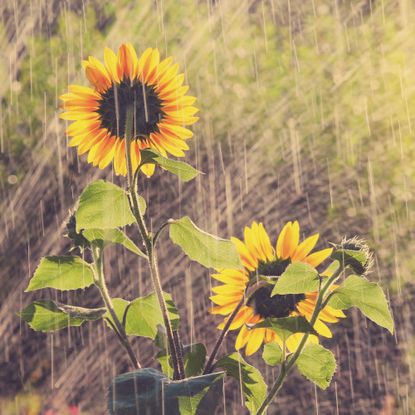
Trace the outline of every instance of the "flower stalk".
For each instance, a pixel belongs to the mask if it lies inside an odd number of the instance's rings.
[[[174,371],[174,379],[183,379],[185,376],[184,366],[181,351],[180,341],[178,332],[174,330],[169,315],[166,302],[163,293],[159,274],[157,258],[153,239],[148,229],[139,205],[136,187],[130,153],[131,144],[134,131],[134,118],[135,112],[133,106],[129,106],[126,110],[125,143],[126,149],[127,176],[128,186],[128,193],[131,209],[136,221],[139,231],[144,243],[147,259],[149,265],[151,278],[163,318]]]
[[[142,368],[139,362],[137,359],[126,334],[124,327],[119,320],[115,312],[112,300],[109,293],[104,277],[102,255],[101,249],[96,246],[91,247],[94,260],[93,270],[95,278],[95,283],[101,295],[107,310],[111,316],[113,321],[108,320],[110,324],[113,328],[120,342],[126,350],[135,369]]]
[[[288,358],[285,358],[281,366],[281,370],[270,391],[257,412],[256,415],[262,415],[268,406],[277,395],[283,384],[288,374],[301,354],[307,342],[310,333],[305,333],[295,352]],[[327,281],[321,288],[319,292],[315,308],[309,323],[313,328],[319,314],[327,303],[326,293],[334,282],[339,276],[342,271],[341,266]]]
[[[229,317],[225,324],[223,329],[214,346],[211,354],[205,366],[203,373],[205,375],[211,373],[214,365],[214,361],[227,334],[232,323],[240,309],[245,302],[245,298],[243,296],[240,301],[235,308]]]

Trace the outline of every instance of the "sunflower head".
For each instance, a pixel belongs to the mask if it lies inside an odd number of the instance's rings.
[[[266,318],[280,318],[292,316],[303,316],[310,322],[316,303],[317,297],[317,292],[300,294],[278,295],[271,296],[273,284],[284,272],[290,263],[301,262],[317,267],[331,255],[333,249],[329,248],[312,252],[319,238],[318,234],[311,236],[300,242],[300,229],[298,221],[286,223],[278,237],[276,244],[272,244],[263,224],[254,222],[251,227],[245,227],[243,240],[236,238],[231,238],[239,252],[244,268],[239,270],[224,269],[211,276],[224,284],[212,288],[215,294],[210,299],[217,305],[211,309],[211,313],[225,315],[225,320],[218,328],[223,329],[225,323],[236,307],[243,303],[230,326],[231,330],[240,329],[236,341],[236,349],[246,348],[246,355],[254,354],[264,343],[275,341],[281,345],[282,341],[278,334],[268,328],[256,328],[254,325]],[[342,312],[326,306],[315,323],[313,328],[320,334],[327,337],[332,337],[330,329],[324,322],[337,322],[339,318],[344,317]],[[302,333],[295,333],[286,340],[286,345],[289,350],[295,350],[302,337]],[[249,294],[248,290],[260,281],[260,285]],[[311,342],[319,341],[316,336],[309,336]]]
[[[67,134],[72,137],[68,145],[77,147],[79,156],[88,152],[87,162],[102,169],[106,167],[113,161],[115,173],[119,175],[127,175],[126,156],[126,127],[127,111],[133,112],[133,128],[128,133],[132,138],[129,150],[134,172],[140,165],[142,149],[153,148],[164,156],[169,154],[182,158],[188,148],[186,140],[192,137],[192,132],[184,127],[198,121],[195,115],[198,110],[193,105],[197,98],[186,95],[189,88],[183,84],[185,74],[178,74],[178,65],[173,63],[172,57],[161,60],[159,50],[148,48],[139,58],[132,44],[121,44],[117,54],[107,47],[104,53],[104,63],[91,56],[82,63],[91,87],[69,85],[69,92],[60,97],[65,112],[60,115],[62,119],[74,121],[67,130]],[[140,167],[149,177],[154,171],[154,164],[147,164]]]
[[[337,259],[345,265],[351,268],[353,272],[359,275],[365,275],[369,273],[373,266],[373,255],[366,242],[362,239],[355,237],[348,239],[344,238],[339,245],[335,245],[335,249],[332,258]]]

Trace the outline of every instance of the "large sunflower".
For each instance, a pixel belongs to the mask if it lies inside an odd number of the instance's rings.
[[[69,92],[59,97],[63,102],[63,107],[66,111],[60,115],[62,119],[74,121],[67,130],[67,134],[72,137],[68,145],[78,147],[78,155],[88,153],[87,161],[101,169],[106,168],[114,159],[114,168],[116,175],[127,175],[126,159],[125,130],[127,107],[134,107],[133,134],[130,151],[133,170],[137,171],[141,158],[140,153],[142,149],[153,148],[166,157],[169,152],[172,156],[183,157],[188,147],[186,140],[192,137],[192,132],[183,126],[193,124],[198,118],[194,116],[198,110],[193,105],[196,98],[186,95],[189,88],[183,85],[184,75],[178,73],[178,67],[170,57],[160,61],[159,50],[149,48],[138,58],[134,48],[130,43],[121,44],[117,55],[107,47],[104,53],[104,64],[92,56],[82,62],[86,75],[93,88],[70,84]],[[141,168],[145,174],[152,175],[154,171],[154,164],[146,164]]]
[[[215,294],[210,298],[216,306],[211,309],[211,313],[227,316],[218,328],[223,329],[228,318],[244,298],[244,302],[230,326],[230,330],[240,329],[235,346],[237,350],[246,347],[245,351],[246,355],[251,355],[257,351],[263,343],[275,341],[282,345],[282,341],[274,331],[266,328],[251,328],[266,317],[279,318],[293,316],[303,316],[310,322],[316,303],[317,292],[300,294],[270,296],[273,286],[269,284],[256,290],[249,298],[245,296],[247,288],[257,281],[258,275],[275,277],[282,274],[288,265],[293,262],[303,262],[315,267],[319,266],[332,252],[331,248],[325,249],[311,253],[319,238],[318,234],[309,237],[300,243],[300,230],[299,225],[297,221],[287,223],[281,231],[274,250],[263,224],[254,222],[251,227],[244,227],[244,242],[236,238],[231,238],[239,253],[244,268],[239,270],[231,269],[220,270],[211,276],[224,284],[211,288]],[[332,337],[331,331],[324,322],[335,323],[339,318],[346,317],[342,311],[326,306],[320,313],[314,327],[317,333],[326,337]],[[304,334],[296,333],[287,338],[286,347],[293,352]],[[317,336],[309,335],[309,342],[318,342]]]

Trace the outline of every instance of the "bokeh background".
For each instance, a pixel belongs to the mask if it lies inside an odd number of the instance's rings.
[[[414,212],[415,146],[415,2],[411,0],[64,0],[1,0],[0,7],[0,415],[68,414],[76,405],[84,415],[105,414],[105,393],[110,377],[129,370],[128,362],[112,334],[100,323],[46,335],[31,331],[15,314],[34,298],[48,297],[90,306],[100,304],[94,289],[61,295],[54,292],[22,293],[42,255],[68,253],[69,242],[63,237],[65,222],[84,185],[99,177],[119,182],[110,169],[95,170],[66,146],[65,122],[58,120],[58,97],[70,83],[86,84],[80,62],[90,54],[102,59],[104,45],[116,49],[122,41],[131,41],[140,52],[149,46],[160,48],[163,56],[172,54],[183,69],[201,110],[188,160],[205,173],[189,184],[180,184],[174,177],[158,172],[152,179],[141,182],[142,191],[149,200],[154,226],[171,217],[188,214],[203,228],[224,237],[241,236],[243,226],[254,220],[262,220],[273,237],[287,220],[298,219],[304,234],[321,232],[321,245],[358,234],[365,237],[377,256],[371,280],[380,282],[391,301],[397,328],[393,337],[352,310],[348,319],[334,328],[335,338],[323,342],[337,354],[338,369],[331,387],[323,393],[294,373],[282,392],[279,405],[271,407],[269,414],[362,414],[402,415],[415,414],[414,372],[415,348]],[[209,315],[210,273],[184,257],[166,238],[160,256],[163,283],[180,307],[184,342],[205,341],[211,347],[218,319]],[[107,267],[111,267],[110,288],[112,295],[131,299],[151,291],[144,263],[116,247],[107,254]],[[242,414],[237,386],[227,385],[226,414]],[[151,365],[154,350],[146,339],[132,342],[141,360]],[[275,376],[271,368],[262,367],[268,380]],[[232,335],[223,351],[232,349],[234,339]],[[249,361],[260,362],[259,354]]]

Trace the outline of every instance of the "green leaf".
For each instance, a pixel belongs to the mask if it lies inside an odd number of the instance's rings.
[[[217,362],[214,366],[221,368],[226,371],[227,375],[232,377],[238,381],[242,386],[242,391],[246,400],[245,405],[252,414],[256,413],[266,396],[267,392],[267,386],[259,370],[247,363],[237,352],[224,357]]]
[[[87,320],[95,320],[101,318],[103,314],[102,309],[95,309],[89,310],[79,307],[70,306],[59,304],[49,300],[39,300],[34,302],[22,310],[18,315],[29,324],[31,328],[37,331],[47,332],[54,331],[71,326],[79,326]]]
[[[331,380],[336,369],[336,362],[333,353],[329,350],[318,344],[307,344],[304,348],[297,360],[296,365],[300,373],[309,380],[314,383],[322,389],[326,389],[330,384]]]
[[[189,217],[185,217],[174,221],[170,225],[170,237],[173,242],[181,247],[184,252],[193,260],[208,268],[241,268],[242,266],[238,252],[232,242],[212,235],[200,229],[193,223]]]
[[[113,298],[112,301],[115,314],[120,322],[122,323],[128,306],[129,306],[130,302],[121,298]],[[113,324],[115,324],[113,319],[110,313],[106,312],[104,316],[104,318],[108,320]],[[113,327],[109,324],[107,325],[111,328]]]
[[[30,281],[29,285],[25,291],[28,292],[38,290],[44,288],[52,288],[60,290],[74,290],[88,287],[93,284],[94,278],[92,270],[89,264],[80,258],[75,256],[50,256],[42,258],[42,259]]]
[[[190,165],[182,161],[166,158],[156,151],[152,149],[145,149],[141,151],[141,165],[150,163],[159,165],[164,169],[178,176],[181,181],[185,182],[189,181],[197,176],[200,172],[196,169]]]
[[[288,337],[295,333],[307,333],[316,334],[314,329],[304,317],[286,317],[284,318],[267,318],[263,321],[254,326],[257,328],[268,328],[272,330],[284,341],[288,339]]]
[[[130,302],[120,298],[114,298],[113,302],[115,313],[121,323],[125,317],[125,328],[127,335],[140,336],[155,339],[158,330],[158,326],[165,326],[156,295],[153,293],[144,297],[140,297]],[[174,329],[178,328],[179,322],[179,314],[173,302],[170,294],[164,292],[164,297],[166,301],[171,322]],[[113,322],[109,312],[104,317]]]
[[[112,229],[125,226],[134,222],[135,220],[130,208],[127,193],[120,187],[112,183],[103,180],[99,180],[90,184],[82,193],[79,201],[79,205],[76,214],[76,229],[78,233],[82,229]],[[140,209],[144,215],[146,207],[145,199],[139,197]]]
[[[313,267],[308,264],[300,262],[296,262],[289,265],[281,276],[277,280],[277,281],[270,296],[278,295],[295,294],[317,291],[319,287],[319,279],[318,272]]]
[[[139,256],[146,257],[146,256],[134,243],[125,233],[118,229],[87,229],[82,232],[82,234],[87,240],[91,242],[96,241],[101,241],[107,244],[111,243],[123,245],[127,249]]]
[[[203,343],[194,343],[196,344],[187,345],[183,347],[185,372],[186,377],[190,377],[200,375],[203,371],[207,353],[206,348]]]
[[[223,372],[188,378],[180,381],[172,381],[161,373],[151,368],[144,368],[117,376],[111,384],[108,393],[108,408],[110,415],[135,415],[139,414],[154,415],[164,414],[169,415],[210,415],[215,413],[218,403],[223,401]]]
[[[283,352],[279,345],[275,342],[271,342],[264,345],[264,347],[262,357],[265,362],[269,365],[271,366],[275,366],[282,363],[284,356],[283,357]]]
[[[354,306],[358,308],[368,318],[377,324],[387,329],[393,334],[394,328],[394,324],[383,289],[378,284],[369,281],[365,278],[354,275],[351,275],[344,281],[342,285],[333,292],[328,304],[334,308],[339,309],[347,309]]]
[[[196,344],[186,345],[183,348],[183,357],[185,372],[186,377],[190,377],[200,375],[203,371],[207,353],[206,348],[202,343],[194,343]],[[166,351],[164,345],[162,345],[162,351],[157,355],[157,359],[161,366],[162,370],[167,376],[171,377],[173,373],[173,368],[171,358],[171,356],[166,354]]]

